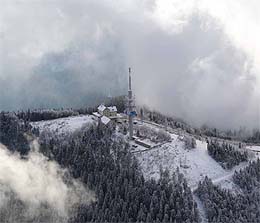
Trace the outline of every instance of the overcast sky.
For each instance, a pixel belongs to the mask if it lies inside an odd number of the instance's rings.
[[[164,113],[177,116],[197,125],[208,124],[221,128],[238,128],[243,125],[252,128],[259,127],[259,101],[260,45],[256,43],[260,38],[260,2],[256,0],[131,0],[118,1],[114,0],[101,0],[95,1],[78,0],[0,0],[0,109],[19,109],[27,107],[58,107],[83,106],[101,95],[115,95],[124,93],[126,89],[127,67],[132,66],[136,101],[148,105]]]

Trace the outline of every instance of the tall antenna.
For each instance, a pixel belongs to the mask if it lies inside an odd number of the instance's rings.
[[[129,92],[131,89],[131,68],[129,66]]]
[[[129,66],[129,81],[128,98],[128,110],[129,126],[129,138],[132,139],[133,139],[133,118],[135,115],[134,107],[133,105],[132,88],[131,83],[132,85],[131,80],[131,69]]]

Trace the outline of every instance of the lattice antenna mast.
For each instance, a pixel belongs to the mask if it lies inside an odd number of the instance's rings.
[[[131,76],[131,69],[129,66],[129,81],[128,98],[128,110],[129,126],[129,136],[131,140],[133,137],[133,119],[135,111],[134,112],[133,97],[132,89]]]

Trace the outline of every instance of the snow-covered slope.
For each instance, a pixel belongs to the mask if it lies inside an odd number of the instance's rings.
[[[204,141],[196,140],[197,148],[190,150],[185,149],[184,143],[181,138],[174,134],[171,134],[172,142],[164,144],[160,147],[155,148],[142,152],[140,147],[140,152],[134,152],[139,162],[145,177],[159,179],[160,168],[167,169],[171,172],[178,168],[184,175],[192,189],[196,189],[199,181],[204,179],[205,176],[207,176],[213,180],[216,184],[220,184],[222,186],[223,181],[223,187],[228,188],[232,188],[233,186],[231,179],[234,171],[244,166],[245,164],[240,165],[231,170],[226,170],[221,167],[215,160],[208,155],[207,148],[207,143]]]
[[[260,146],[258,145],[249,145],[251,146],[246,146],[246,149],[253,152],[260,153]]]
[[[131,142],[132,146],[135,144],[135,148],[132,148],[132,152],[137,158],[140,164],[140,166],[144,174],[145,178],[152,178],[159,179],[160,168],[167,169],[171,172],[178,168],[184,175],[192,189],[196,189],[198,182],[206,176],[210,177],[214,183],[219,184],[226,188],[232,189],[233,185],[232,180],[233,171],[242,167],[247,164],[242,164],[236,167],[232,170],[225,170],[212,158],[208,155],[207,148],[207,143],[204,141],[196,140],[196,148],[191,150],[185,149],[183,137],[173,133],[169,133],[172,139],[171,141],[163,144],[154,146],[154,148],[148,149],[144,147]],[[80,116],[76,116],[47,121],[34,122],[30,123],[35,127],[38,127],[40,131],[49,131],[55,134],[62,134],[71,133],[81,128],[89,123],[95,123],[96,121],[95,117],[91,115],[84,115]],[[145,125],[154,128],[163,128],[152,123],[142,123],[138,122],[138,125]]]
[[[242,163],[231,170],[224,170],[221,165],[208,155],[206,139],[196,140],[196,149],[185,149],[184,138],[189,135],[183,132],[177,132],[173,129],[168,128],[167,131],[171,137],[171,141],[163,143],[157,144],[145,139],[145,138],[141,140],[147,144],[149,144],[152,148],[145,147],[132,141],[130,142],[131,146],[131,152],[135,155],[139,162],[142,171],[146,179],[152,178],[159,179],[160,175],[160,168],[167,169],[172,172],[178,168],[183,174],[192,190],[193,192],[197,188],[199,181],[203,180],[205,176],[211,178],[214,184],[217,184],[224,188],[229,189],[235,193],[239,192],[239,188],[233,183],[232,178],[234,171],[244,167],[248,163]],[[56,134],[62,134],[71,133],[81,128],[89,123],[96,123],[95,116],[87,115],[85,116],[79,116],[64,118],[48,121],[35,122],[31,123],[33,127],[38,127],[40,131],[49,131]],[[144,122],[138,121],[134,124],[137,126],[145,126],[152,129],[159,130],[165,129],[165,127],[151,122]],[[194,198],[198,205],[198,208],[202,222],[207,222],[206,213],[200,200],[199,200],[194,193]],[[255,151],[260,151],[260,146],[253,146],[245,148],[248,150]],[[119,126],[117,126],[116,134],[119,138],[120,133],[118,131]]]
[[[206,142],[201,141],[197,140],[197,149],[187,150],[184,147],[184,142],[180,140],[177,135],[171,134],[172,138],[173,139],[171,143],[167,143],[162,146],[145,152],[135,153],[139,161],[141,167],[146,178],[152,178],[159,179],[160,167],[164,169],[168,168],[170,171],[174,171],[178,167],[187,179],[190,186],[193,187],[197,185],[199,181],[203,179],[206,175],[213,179],[220,177],[227,174],[227,171],[222,168],[217,162],[208,155],[207,150],[207,146]]]
[[[43,131],[49,131],[53,133],[60,134],[72,133],[73,132],[81,128],[89,123],[93,123],[96,121],[95,120],[94,116],[90,115],[81,115],[79,116],[72,116],[70,117],[57,119],[53,120],[36,122],[31,122],[31,124],[34,128],[35,127],[39,128],[40,132]]]

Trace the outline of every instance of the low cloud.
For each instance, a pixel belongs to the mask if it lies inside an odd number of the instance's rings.
[[[258,102],[259,97],[256,73],[254,72],[251,58],[242,51],[233,46],[219,25],[218,21],[202,14],[194,14],[190,19],[187,25],[183,28],[182,32],[174,35],[167,33],[163,33],[158,29],[153,29],[153,34],[147,43],[141,36],[138,42],[144,48],[138,47],[135,50],[135,57],[131,57],[134,62],[136,73],[134,85],[137,99],[140,104],[145,104],[166,114],[180,117],[189,122],[197,126],[205,124],[223,129],[244,127],[253,128],[259,127],[258,110],[259,103]]]
[[[35,140],[32,145],[32,150],[26,158],[21,158],[19,154],[10,153],[3,145],[0,145],[0,211],[2,219],[7,220],[14,219],[11,221],[33,221],[34,219],[54,222],[59,221],[66,221],[73,213],[74,208],[81,204],[89,204],[90,202],[96,200],[94,194],[89,190],[79,181],[72,179],[64,169],[61,169],[57,163],[53,161],[48,161],[47,158],[38,152],[38,144]]]

